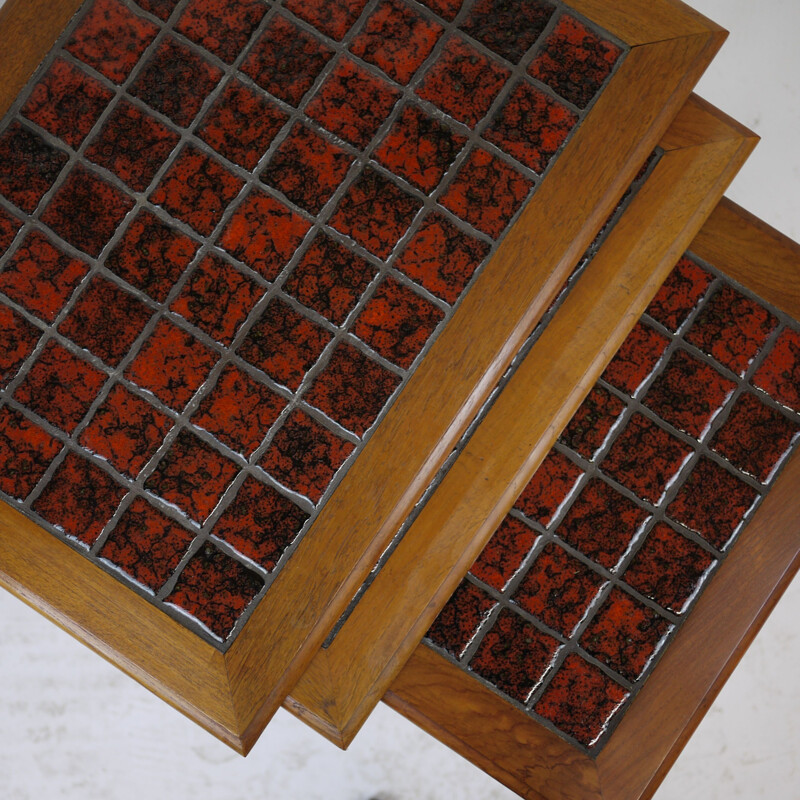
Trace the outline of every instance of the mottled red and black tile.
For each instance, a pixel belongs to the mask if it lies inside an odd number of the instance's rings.
[[[180,0],[134,0],[138,6],[152,14],[163,21],[167,21]]]
[[[368,0],[287,0],[284,4],[290,11],[328,36],[338,41],[342,39],[361,14]]]
[[[646,310],[646,314],[675,333],[684,323],[699,304],[713,280],[713,276],[685,255],[673,269]]]
[[[4,466],[0,474],[0,491],[18,500],[25,500],[43,477],[51,462],[62,448],[61,443],[17,411],[4,405],[0,409],[0,458]]]
[[[638,321],[602,375],[604,380],[621,391],[633,396],[639,388],[652,374],[669,344],[669,340],[650,326]]]
[[[261,0],[189,0],[175,27],[177,31],[209,51],[230,65],[249,41],[268,9],[267,4]]]
[[[530,481],[515,502],[515,507],[521,511],[529,518],[545,526],[550,525],[562,506],[570,497],[583,473],[579,467],[563,454],[555,450],[551,450],[543,461]]]
[[[778,337],[771,351],[763,361],[753,378],[753,384],[764,391],[776,401],[788,408],[800,413],[800,332],[791,328],[785,328]]]
[[[456,590],[426,634],[428,640],[457,658],[461,657],[480,628],[496,605],[496,601],[480,589],[464,579]]]
[[[8,250],[21,227],[22,223],[13,215],[8,212],[4,208],[0,207],[0,257]]]
[[[14,377],[23,363],[32,352],[41,335],[41,331],[12,309],[0,303],[0,340],[3,344],[0,354],[0,388],[4,388]]]
[[[433,11],[447,21],[453,21],[462,7],[464,0],[420,0],[421,3]]]
[[[626,407],[623,401],[601,386],[595,386],[575,413],[559,438],[560,442],[588,460],[593,460],[596,455],[606,442],[611,431],[619,419]]]
[[[531,527],[515,517],[507,515],[470,569],[470,574],[499,591],[503,591],[517,572],[537,541],[538,535]]]

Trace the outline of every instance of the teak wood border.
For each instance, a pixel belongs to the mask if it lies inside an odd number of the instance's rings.
[[[305,669],[383,549],[445,458],[675,115],[726,36],[725,31],[676,0],[630,0],[621,14],[616,0],[577,0],[571,5],[632,47],[593,108],[449,323],[258,607],[225,654],[192,634],[8,506],[0,507],[0,582],[240,752],[247,752]],[[0,113],[4,113],[78,5],[80,0],[10,0],[0,12],[0,39],[13,45],[0,50]],[[535,268],[526,256],[535,248]]]
[[[590,758],[512,706],[427,647],[420,645],[387,694],[387,703],[528,800],[645,800],[652,796],[800,566],[800,453],[796,453],[780,476],[597,758]],[[800,318],[800,246],[728,201],[723,199],[690,247],[693,252],[795,318]]]
[[[695,235],[754,146],[757,137],[694,95],[686,104],[661,142],[664,155],[480,427],[327,650],[319,651],[284,706],[343,748],[348,746],[508,510],[681,253]],[[513,433],[509,422],[517,420]]]

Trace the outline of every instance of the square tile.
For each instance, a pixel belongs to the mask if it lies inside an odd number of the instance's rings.
[[[134,206],[133,199],[78,164],[73,169],[66,180],[58,190],[42,215],[41,220],[70,244],[94,257],[98,257],[116,231],[122,221]]]
[[[763,347],[773,330],[777,327],[778,321],[767,309],[743,295],[727,283],[709,299],[686,334],[685,339],[738,375],[743,376],[750,364]]]
[[[384,0],[376,8],[352,43],[350,49],[353,54],[378,67],[398,83],[406,85],[428,56],[444,30],[439,24],[418,14],[399,0]]]
[[[123,98],[106,121],[101,131],[86,150],[86,159],[110,170],[135,191],[144,192],[151,183],[156,174],[178,143],[179,136],[156,119],[146,114]]]
[[[206,379],[218,359],[218,355],[187,332],[163,318],[142,347],[138,355],[126,371],[127,378],[152,394],[175,411],[181,411]]]
[[[307,114],[328,130],[360,149],[366,148],[391,111],[399,97],[399,92],[386,82],[367,71],[350,59],[342,56],[307,107]]]
[[[485,116],[511,74],[507,69],[481,53],[459,37],[453,36],[447,42],[444,48],[415,91],[421,98],[434,104],[460,122],[473,127]]]
[[[556,450],[551,450],[543,461],[530,481],[515,502],[514,507],[523,512],[528,518],[537,522],[546,527],[550,524],[564,504],[572,495],[583,471],[568,458]]]
[[[123,514],[99,551],[98,557],[109,561],[140,584],[154,592],[158,591],[173,573],[187,551],[194,537],[191,533],[138,496]]]
[[[618,588],[614,588],[582,636],[580,644],[590,654],[630,681],[635,681],[642,675],[658,646],[671,629],[669,622],[652,610]]]
[[[219,502],[226,489],[238,472],[237,466],[194,434],[184,428],[179,434],[145,483],[145,488],[177,507],[191,519],[202,525],[208,518]]]
[[[556,531],[560,538],[594,561],[610,570],[616,567],[649,517],[648,513],[599,478],[592,478],[585,486]]]
[[[598,93],[623,51],[617,45],[600,37],[576,18],[568,14],[563,14],[528,69],[529,74],[551,87],[562,97],[583,110]]]
[[[263,469],[285,487],[306,497],[315,504],[319,502],[336,474],[355,448],[352,443],[342,440],[301,410],[295,409],[277,432],[260,463]]]
[[[15,399],[60,429],[70,433],[85,416],[107,376],[86,362],[75,356],[52,339],[47,343],[15,393]]]
[[[227,543],[243,555],[270,571],[274,569],[285,551],[298,535],[308,518],[308,514],[274,489],[261,483],[249,476],[214,528],[214,535]]]
[[[292,272],[284,285],[284,291],[339,326],[345,321],[376,274],[376,268],[364,259],[324,233],[319,233]]]
[[[0,206],[0,257],[8,250],[22,225],[21,221]]]
[[[340,203],[330,222],[333,228],[349,237],[373,254],[385,260],[405,234],[423,204],[373,168],[367,167],[350,187]]]
[[[0,291],[35,315],[47,322],[52,322],[72,295],[75,289],[88,272],[88,266],[83,262],[64,253],[39,232],[34,230],[27,235],[0,274]]]
[[[764,483],[768,482],[774,471],[791,448],[792,444],[800,431],[800,426],[764,403],[753,394],[744,393],[737,400],[728,418],[712,439],[710,446],[739,469]]]
[[[293,127],[288,136],[275,152],[266,168],[261,174],[261,180],[282,192],[289,200],[314,214],[319,213],[346,176],[353,159],[348,153],[304,125],[297,123]]]
[[[693,531],[699,534],[718,549],[723,549],[737,531],[759,496],[756,490],[708,458],[702,456],[666,510],[668,516]]]
[[[0,136],[0,193],[25,212],[31,213],[35,210],[43,196],[49,191],[68,159],[67,153],[48,144],[38,135],[14,120]]]
[[[209,236],[219,223],[227,206],[240,192],[245,183],[215,160],[191,146],[187,146],[173,163],[150,197],[151,202],[162,207],[173,216],[189,225],[202,235]]]
[[[609,391],[600,386],[595,386],[575,413],[559,438],[560,442],[588,460],[593,460],[608,439],[610,433],[625,409],[625,404]]]
[[[272,300],[260,318],[251,328],[238,350],[239,356],[267,374],[276,381],[294,391],[298,389],[306,374],[314,365],[332,338],[331,334],[299,313],[282,300]]]
[[[353,333],[386,359],[403,368],[410,367],[444,317],[444,313],[436,306],[393,278],[385,277],[354,322]]]
[[[133,0],[138,6],[164,21],[167,21],[180,0]]]
[[[338,41],[342,39],[358,18],[367,4],[367,0],[286,0],[285,5],[290,11],[328,36]]]
[[[155,53],[140,72],[129,88],[129,92],[172,120],[180,127],[188,128],[199,112],[205,100],[222,78],[223,72],[187,46],[168,35],[159,45]]]
[[[712,275],[685,255],[673,269],[646,310],[649,316],[673,332],[677,332],[697,307],[714,279]]]
[[[0,490],[10,496],[19,500],[25,500],[44,475],[52,460],[62,449],[62,444],[17,411],[4,405],[0,409],[0,458],[3,464],[3,469],[0,473]]]
[[[259,576],[219,550],[210,543],[206,543],[189,562],[181,574],[172,592],[165,600],[189,613],[220,639],[226,639],[234,628],[239,617],[263,587],[263,581]]]
[[[41,331],[12,309],[0,303],[0,341],[4,342],[0,353],[0,388],[4,388],[14,377],[23,363],[32,352],[41,335]]]
[[[232,342],[238,330],[266,290],[254,281],[214,254],[209,254],[195,268],[179,295],[170,307],[171,311],[182,316],[188,321],[199,328],[216,341],[229,346]]]
[[[370,359],[349,344],[339,344],[327,365],[315,380],[303,399],[361,438],[373,424],[401,382],[401,378]]]
[[[177,31],[209,51],[228,64],[232,64],[249,40],[268,10],[268,5],[262,0],[189,0],[175,27]]]
[[[565,106],[523,80],[514,88],[495,119],[484,133],[484,138],[538,173],[542,173],[562,146],[578,121],[578,117]]]
[[[232,80],[225,88],[204,117],[197,131],[197,135],[227,159],[248,170],[254,170],[277,134],[288,120],[288,114],[268,99],[237,80]]]
[[[314,83],[319,74],[335,53],[330,47],[282,16],[275,14],[251,50],[240,69],[266,91],[293,106],[297,106]]]
[[[472,575],[498,591],[503,591],[518,571],[538,539],[538,534],[524,522],[510,515],[507,515],[470,569]]]
[[[230,218],[220,237],[220,245],[232,255],[268,280],[273,282],[295,253],[311,226],[308,221],[276,199],[254,189],[239,206]]]
[[[96,0],[78,26],[65,47],[67,51],[81,61],[87,64],[115,83],[123,83],[158,32],[158,28],[147,20],[133,13],[117,0]]]
[[[430,9],[447,21],[453,21],[462,7],[464,0],[419,0],[422,4]]]
[[[655,369],[669,344],[669,339],[642,322],[637,322],[602,375],[602,379],[617,389],[633,397],[643,383],[648,379]]]
[[[76,150],[94,126],[108,104],[114,96],[113,92],[77,67],[61,58],[56,58],[46,75],[35,85],[21,112],[25,116]]]
[[[93,544],[113,515],[126,493],[126,489],[119,484],[107,473],[86,459],[69,452],[33,505],[33,510],[42,517],[67,535],[89,546]]]
[[[465,579],[456,590],[426,634],[428,640],[457,658],[461,658],[481,626],[497,604],[491,597]]]
[[[794,411],[800,413],[800,332],[787,327],[778,337],[771,351],[762,363],[752,380],[753,385],[764,391],[774,400]]]
[[[287,403],[285,399],[252,378],[246,372],[229,363],[222,371],[213,390],[205,397],[192,419],[192,423],[208,431],[228,447],[248,458],[261,443],[269,429],[275,422]]]
[[[496,239],[500,236],[529,195],[534,184],[511,166],[482,149],[477,148],[472,151],[440,201],[446,208],[484,233]]]

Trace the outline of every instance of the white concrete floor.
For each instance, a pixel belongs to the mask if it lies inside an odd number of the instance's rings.
[[[0,592],[0,800],[138,800],[146,796],[175,800],[256,800],[453,800],[507,800],[514,795],[382,705],[375,712],[348,753],[342,753],[281,711],[245,761],[8,594]],[[798,800],[800,793],[800,685],[796,666],[800,661],[800,581],[785,596],[656,795],[656,800]],[[729,196],[797,240],[800,236],[800,94],[798,90],[800,5],[794,0],[694,0],[693,5],[732,31],[731,38],[698,87],[701,94],[761,134],[764,140],[731,189]]]

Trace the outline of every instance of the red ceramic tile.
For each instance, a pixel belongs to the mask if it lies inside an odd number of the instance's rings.
[[[539,37],[548,23],[555,9],[551,4],[540,0],[477,0],[461,27],[473,37],[495,52],[512,62],[517,63]]]
[[[376,267],[324,233],[320,233],[290,275],[283,289],[302,303],[338,325],[342,324],[355,306],[363,293],[376,274]]]
[[[180,0],[135,0],[136,4],[143,9],[149,12],[164,21],[168,19]]]
[[[776,401],[800,414],[800,332],[787,327],[779,336],[769,354],[764,360],[753,378],[753,384],[767,393]]]
[[[0,459],[4,465],[0,476],[0,490],[13,498],[24,500],[35,487],[44,475],[52,460],[60,451],[62,447],[61,443],[13,409],[3,405],[0,409]]]
[[[42,214],[41,220],[69,243],[95,257],[100,254],[134,204],[134,200],[80,165],[76,165]]]
[[[107,377],[89,364],[73,355],[59,344],[51,340],[46,345],[15,393],[16,399],[52,424],[70,433],[85,415]]]
[[[0,193],[24,211],[30,213],[34,211],[44,195],[52,186],[68,159],[66,153],[49,145],[39,136],[15,121],[0,136]]]
[[[142,499],[137,497],[123,514],[98,553],[99,557],[108,560],[140,584],[156,593],[172,574],[187,551],[194,537],[187,530]]]
[[[528,196],[533,186],[532,182],[523,176],[514,168],[482,149],[475,149],[461,167],[455,179],[441,199],[441,203],[458,216],[495,239],[499,237]]]
[[[28,100],[22,108],[22,114],[77,150],[115,94],[77,67],[57,57],[44,77],[34,88]]]
[[[286,549],[296,538],[308,518],[308,514],[274,489],[260,483],[252,477],[248,477],[233,500],[214,527],[214,535],[230,545],[243,555],[270,571],[274,569]]]
[[[41,335],[41,331],[13,310],[4,305],[0,304],[0,340],[3,344],[0,354],[0,388],[4,388],[13,378],[17,373],[20,367],[33,350]]]
[[[565,637],[569,637],[583,618],[605,580],[554,543],[547,543],[523,579],[513,597],[514,602]]]
[[[496,119],[484,133],[485,138],[536,172],[542,173],[563,144],[578,121],[578,117],[565,106],[524,81],[516,86],[503,106]]]
[[[105,123],[99,135],[86,150],[86,157],[91,161],[110,170],[136,191],[144,192],[179,141],[178,135],[157,120],[141,111],[126,100],[121,100]]]
[[[456,302],[477,269],[487,256],[490,249],[489,245],[462,232],[439,213],[431,213],[425,220],[396,260],[394,266],[432,293],[451,304]]]
[[[130,225],[120,241],[106,259],[105,266],[121,278],[159,302],[164,301],[175,283],[192,260],[198,245],[176,229],[165,224],[149,211],[143,209]]]
[[[701,458],[680,489],[672,503],[668,507],[666,513],[673,519],[699,534],[718,549],[725,547],[739,527],[758,497],[758,493],[748,485],[706,457]]]
[[[551,450],[542,463],[515,503],[515,508],[519,509],[529,518],[545,526],[550,524],[562,506],[572,493],[583,472],[568,458],[556,450]]]
[[[459,586],[426,634],[427,639],[458,658],[462,656],[482,624],[496,605],[495,601],[480,589],[465,580]]]
[[[550,666],[559,646],[558,641],[507,609],[502,609],[492,627],[484,637],[470,663],[470,668],[505,693],[520,702],[525,703]]]
[[[168,117],[179,126],[188,127],[197,115],[206,98],[219,82],[224,73],[190,48],[171,37],[167,37],[159,45],[155,53],[129,88],[130,93],[139,98],[156,110]]]
[[[646,310],[648,315],[672,331],[677,331],[697,306],[713,280],[713,276],[684,255],[674,268]]]
[[[77,58],[90,66],[115,83],[123,83],[147,47],[157,35],[158,28],[150,22],[129,11],[119,0],[95,0],[94,4],[78,26],[67,44],[65,49]]]
[[[19,220],[0,206],[0,257],[4,254],[11,245],[22,224]]]
[[[591,747],[606,730],[613,715],[628,696],[628,692],[598,669],[575,654],[570,654],[566,659],[534,708],[536,713],[549,720],[559,729],[587,747]]]
[[[170,307],[172,311],[182,316],[215,340],[226,345],[231,345],[237,331],[266,290],[213,253],[204,258],[192,273],[180,294]]]
[[[362,437],[372,425],[400,383],[401,378],[378,364],[348,344],[340,344],[334,352],[328,364],[316,379],[304,399],[347,429]]]
[[[765,483],[769,480],[772,474],[789,450],[800,429],[798,425],[764,403],[751,393],[744,393],[737,400],[728,418],[711,441],[711,447],[723,456],[737,468]]]
[[[399,92],[382,79],[373,75],[347,57],[342,57],[307,107],[307,114],[333,133],[355,146],[363,149],[368,145],[393,108],[399,96]]]
[[[63,253],[42,234],[33,230],[25,238],[0,274],[0,291],[46,322],[52,322],[58,314],[88,271],[86,264]]]
[[[268,10],[268,6],[261,0],[189,0],[176,25],[176,30],[208,50],[227,63],[231,65],[245,46]]]
[[[575,413],[558,440],[586,459],[592,460],[605,443],[613,427],[625,409],[625,404],[609,391],[600,386],[595,386]]]
[[[686,340],[717,360],[721,364],[739,375],[743,375],[778,323],[776,318],[762,306],[746,297],[731,286],[726,284],[708,301],[685,336]]]
[[[618,588],[614,588],[602,607],[587,628],[580,641],[586,651],[629,680],[634,681],[640,677],[661,641],[671,629],[670,624],[655,612]]]
[[[219,638],[226,639],[234,628],[238,618],[264,586],[261,578],[234,559],[223,553],[210,543],[206,543],[190,561],[182,572],[174,589],[164,601],[179,607],[194,617]]]
[[[126,372],[127,378],[152,393],[165,404],[177,411],[182,410],[197,390],[205,381],[218,358],[215,353],[191,335],[163,318],[158,323],[154,331],[142,347],[138,355]]]
[[[173,423],[171,419],[118,383],[113,388],[80,437],[81,445],[101,457],[122,473],[135,478],[156,452]]]
[[[294,391],[298,389],[305,375],[316,362],[332,338],[331,334],[296,311],[283,301],[272,300],[259,320],[253,325],[238,351],[240,356],[263,371],[276,381]]]
[[[623,577],[628,584],[663,607],[676,613],[681,613],[706,573],[715,560],[711,555],[689,539],[677,533],[668,525],[662,522],[654,527]]]
[[[464,0],[420,0],[421,3],[429,8],[447,21],[453,21],[463,5]]]
[[[518,570],[538,539],[537,533],[524,523],[511,515],[507,515],[471,568],[470,573],[480,580],[499,591],[503,591]]]
[[[580,108],[585,108],[600,90],[622,52],[618,46],[600,37],[577,19],[568,14],[563,14],[528,70],[532,76],[547,84],[563,97]]]
[[[594,478],[587,483],[557,530],[557,535],[585,555],[608,569],[612,569],[618,564],[638,532],[650,515],[602,480]]]
[[[314,503],[318,503],[335,475],[354,449],[354,445],[339,438],[302,411],[296,408],[290,415],[274,437],[261,462],[261,466],[274,478],[289,489],[306,497]]]
[[[481,53],[459,37],[452,37],[449,41],[416,90],[420,97],[434,104],[459,121],[473,127],[485,116],[510,75],[508,70]]]
[[[242,65],[241,70],[250,77],[262,88],[276,97],[296,107],[314,83],[319,74],[334,54],[331,48],[283,17],[276,14],[271,20]]]
[[[443,121],[433,118],[414,106],[407,106],[375,153],[375,158],[395,174],[403,177],[426,193],[432,192],[467,141],[465,137],[456,135]]]
[[[439,24],[420,15],[399,0],[383,0],[369,18],[359,34],[355,38],[350,48],[353,54],[378,67],[397,82],[406,85],[431,52],[443,30]]]
[[[710,366],[690,355],[685,350],[679,349],[674,352],[665,368],[654,381],[642,402],[662,418],[679,429],[699,439],[709,427],[713,419],[721,409],[736,387],[735,383],[725,378]]]
[[[393,363],[404,368],[410,367],[445,315],[440,309],[393,278],[387,277],[380,284],[359,315],[353,328],[353,333],[384,357]]]
[[[264,182],[275,187],[294,203],[314,214],[319,213],[345,177],[353,160],[351,156],[306,126],[299,123],[293,127],[285,141],[279,147],[260,177]]]
[[[212,392],[207,395],[192,418],[194,424],[208,431],[233,450],[248,458],[261,442],[286,405],[286,400],[258,382],[233,364],[224,368]]]
[[[145,484],[145,488],[177,507],[190,518],[201,524],[205,522],[218,503],[226,489],[238,472],[237,466],[188,430],[182,430]]]
[[[126,493],[125,489],[104,471],[86,459],[69,452],[33,505],[33,510],[46,520],[69,536],[77,539],[88,546],[93,544],[113,515]]]
[[[332,227],[351,238],[378,257],[386,259],[403,236],[421,207],[421,203],[390,180],[368,166],[361,174],[342,199],[330,222]]]
[[[325,34],[336,40],[341,40],[360,15],[367,4],[367,0],[286,0],[285,6],[296,15],[312,25]]]
[[[621,346],[601,377],[616,388],[632,396],[653,372],[670,342],[667,338],[642,322],[638,322]]]
[[[237,80],[233,80],[225,88],[204,118],[197,135],[227,159],[249,170],[253,170],[266,152],[274,138],[288,119],[288,115],[274,103]]]
[[[259,191],[252,191],[231,217],[220,238],[220,245],[235,257],[270,281],[274,280],[293,255],[311,226],[308,221],[274,198]]]
[[[237,196],[244,185],[242,181],[217,162],[197,149],[189,146],[181,152],[151,196],[151,201],[204,235],[209,236],[216,227],[229,203]]]

